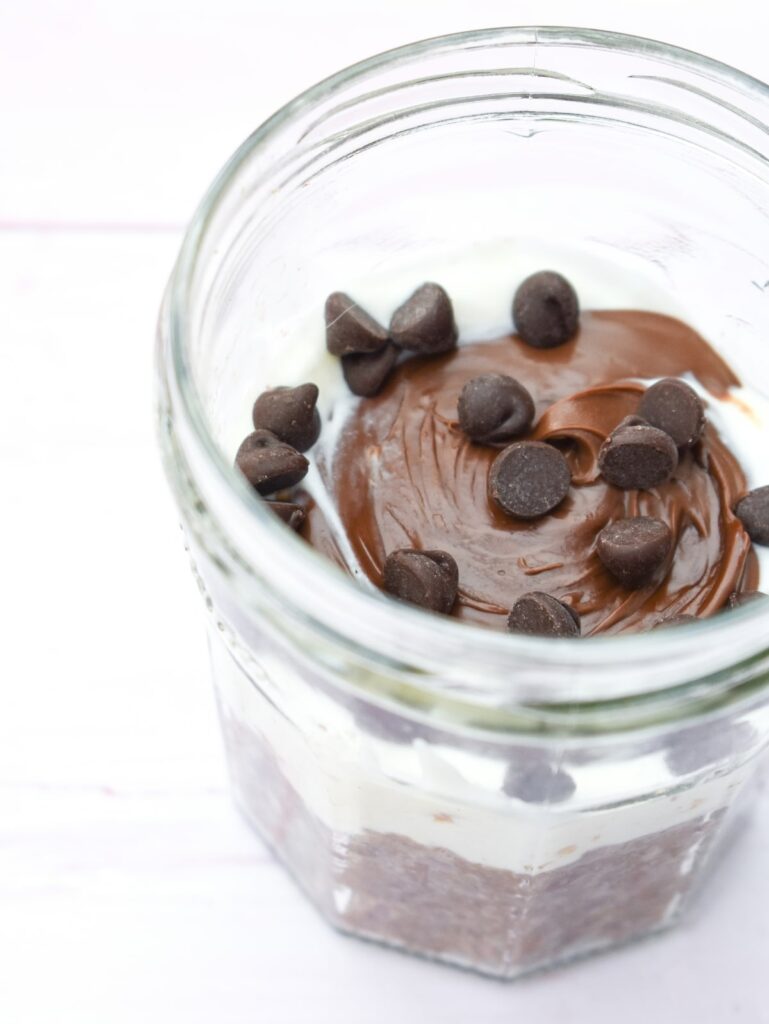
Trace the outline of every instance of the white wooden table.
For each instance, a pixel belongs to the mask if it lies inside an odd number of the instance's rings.
[[[206,667],[203,620],[156,455],[152,415],[152,344],[156,307],[185,222],[209,179],[241,138],[290,95],[343,64],[408,39],[484,24],[581,22],[653,35],[709,52],[765,77],[766,18],[749,3],[605,2],[392,2],[363,13],[361,2],[251,3],[9,3],[0,8],[0,474],[2,489],[0,748],[0,1020],[6,1024],[174,1024],[447,1022],[587,1023],[769,1022],[765,977],[769,955],[769,794],[689,924],[671,935],[510,987],[337,936],[317,917],[231,808]]]

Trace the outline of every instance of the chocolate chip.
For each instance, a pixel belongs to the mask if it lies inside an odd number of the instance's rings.
[[[306,518],[306,511],[302,506],[293,502],[273,500],[265,503],[268,508],[272,511],[285,523],[292,529],[296,531],[300,530]]]
[[[704,403],[692,388],[683,381],[675,378],[666,378],[656,383],[647,389],[643,396],[638,409],[638,415],[646,420],[650,425],[667,433],[679,448],[692,446],[700,439],[705,426],[705,410]]]
[[[623,586],[633,589],[641,587],[650,582],[669,554],[673,539],[670,528],[661,520],[650,517],[634,517],[617,521],[606,526],[599,534],[597,540],[597,553],[604,566]]]
[[[345,380],[353,394],[363,397],[372,397],[378,394],[386,381],[396,362],[398,355],[398,349],[391,342],[387,342],[379,351],[373,353],[353,354],[342,357],[342,369]]]
[[[622,489],[649,489],[660,485],[672,476],[678,464],[678,450],[672,438],[666,433],[654,427],[642,425],[629,425],[624,421],[607,439],[600,450],[598,464],[603,477],[610,483]]]
[[[510,632],[537,636],[560,637],[580,637],[581,627],[579,615],[566,604],[543,592],[531,592],[518,599],[510,612],[508,619],[508,628]]]
[[[309,465],[307,459],[292,447],[281,440],[268,430],[260,429],[250,434],[242,443],[236,455],[235,463],[252,486],[263,496],[295,485],[306,475]]]
[[[688,625],[700,621],[696,616],[685,614],[680,614],[657,623],[653,628],[655,630],[684,625]]]
[[[432,355],[449,351],[455,347],[458,335],[451,300],[443,288],[435,283],[426,283],[417,289],[393,314],[390,324],[390,335],[396,345],[423,355]]]
[[[332,355],[343,356],[355,353],[370,353],[380,350],[388,339],[387,331],[372,317],[343,292],[334,292],[327,298],[325,306],[326,336],[327,349]]]
[[[769,545],[769,486],[763,486],[748,493],[736,505],[734,511],[753,542],[762,545]]]
[[[712,766],[728,758],[745,754],[758,738],[754,729],[747,722],[738,722],[733,725],[723,719],[700,724],[674,732],[666,744],[665,759],[668,768],[673,774],[681,776]]]
[[[513,303],[513,319],[516,331],[527,344],[540,349],[547,349],[559,346],[575,336],[579,323],[579,302],[573,286],[561,275],[552,271],[540,271],[526,278],[516,291]]]
[[[565,458],[559,450],[543,442],[525,441],[514,443],[502,451],[493,462],[489,475],[489,495],[507,513],[521,519],[535,519],[554,510],[567,495],[571,481],[571,474]]]
[[[452,556],[440,550],[422,551],[410,549],[400,549],[388,555],[384,563],[383,586],[387,592],[400,599],[427,609],[446,614],[450,612],[456,599],[458,586],[458,567]]]
[[[436,731],[408,716],[407,712],[394,712],[361,700],[355,700],[350,706],[356,721],[356,725],[375,737],[399,744],[408,744],[419,738],[429,741],[436,741]]]
[[[266,391],[257,398],[253,407],[252,418],[255,429],[267,429],[280,439],[300,452],[306,451],[317,441],[321,428],[320,416],[316,406],[318,397],[318,389],[315,384],[308,383],[293,387],[279,387]]]
[[[534,401],[526,388],[512,377],[496,373],[490,373],[472,379],[463,386],[458,402],[458,417],[461,430],[473,440],[481,443],[494,444],[505,442],[527,430],[533,421],[535,413]]]
[[[572,796],[576,789],[576,785],[571,775],[543,759],[526,759],[523,763],[511,762],[506,771],[502,787],[505,794],[528,803],[552,804],[562,802]]]
[[[389,712],[377,707],[359,702],[359,708],[355,713],[355,719],[358,726],[376,737],[397,743],[411,743],[419,734],[419,730],[416,724],[410,719]]]
[[[767,600],[769,596],[759,591],[751,592],[735,592],[731,594],[727,600],[726,605],[729,609],[735,609],[758,602]]]
[[[629,426],[649,426],[649,423],[639,415],[627,415],[615,429],[615,432],[621,428]]]

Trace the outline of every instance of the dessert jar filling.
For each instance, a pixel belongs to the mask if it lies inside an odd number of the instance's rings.
[[[765,86],[708,60],[644,40],[567,29],[520,29],[468,34],[407,47],[344,72],[299,98],[249,138],[218,178],[189,230],[160,313],[160,439],[195,571],[209,610],[213,674],[234,790],[242,810],[329,921],[348,932],[507,978],[667,927],[688,905],[714,849],[748,800],[769,732],[769,613],[757,592],[769,590],[761,489],[769,483],[769,348]],[[538,320],[531,275],[546,269],[559,317]],[[517,466],[534,458],[536,487],[515,488]]]

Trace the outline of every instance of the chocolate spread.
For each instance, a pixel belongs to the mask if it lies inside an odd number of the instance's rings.
[[[332,465],[321,467],[362,570],[380,586],[385,555],[397,548],[438,549],[451,553],[459,566],[459,596],[453,615],[503,630],[512,604],[527,591],[543,591],[570,604],[582,617],[583,635],[643,630],[677,614],[707,616],[721,609],[732,592],[756,588],[759,574],[750,541],[731,509],[748,486],[740,465],[710,424],[696,448],[683,452],[673,479],[650,491],[622,491],[606,483],[597,472],[599,446],[625,416],[635,413],[648,379],[691,373],[712,395],[723,398],[738,381],[727,365],[693,329],[671,317],[639,311],[583,312],[578,336],[557,348],[540,351],[512,336],[465,345],[437,358],[411,357],[400,364],[379,396],[362,399],[346,425]],[[490,502],[487,489],[488,470],[499,449],[470,442],[457,425],[457,399],[466,380],[493,371],[517,378],[533,395],[538,413],[528,438],[557,444],[565,454],[572,472],[572,490],[555,512],[532,521],[515,520]],[[663,579],[638,590],[626,590],[604,569],[596,553],[596,536],[603,527],[621,517],[651,515],[668,523],[676,540]],[[307,540],[339,563],[339,550],[317,507],[312,507],[302,532]]]

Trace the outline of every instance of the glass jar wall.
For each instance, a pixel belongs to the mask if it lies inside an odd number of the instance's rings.
[[[574,271],[583,305],[602,305],[609,285],[631,305],[651,292],[692,322],[744,378],[768,380],[765,223],[769,206],[765,87],[713,62],[645,40],[564,29],[482,32],[415,45],[343,72],[290,104],[248,140],[217,179],[189,231],[160,313],[160,438],[200,585],[211,612],[212,666],[235,791],[241,807],[327,918],[346,931],[505,977],[637,937],[678,919],[717,842],[744,803],[768,734],[769,614],[758,604],[692,626],[637,636],[558,642],[496,634],[395,604],[344,576],[266,512],[230,465],[255,395],[265,385],[297,381],[319,356],[324,296],[355,281],[384,307],[391,276],[408,265],[418,284],[438,265],[456,268],[450,289],[461,322],[475,295],[468,268],[493,256],[500,275],[526,264],[538,270],[546,254]],[[510,295],[487,310],[489,331],[505,327]],[[583,269],[601,267],[600,281]]]

